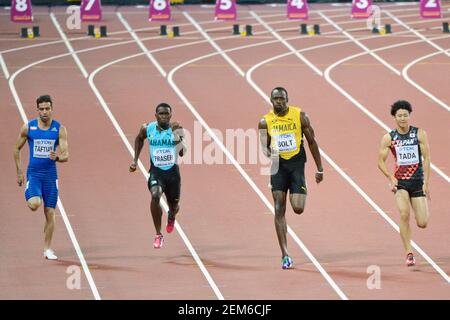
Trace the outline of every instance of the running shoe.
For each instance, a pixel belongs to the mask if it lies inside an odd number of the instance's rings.
[[[170,218],[169,216],[166,228],[167,233],[171,233],[173,231],[175,222],[175,218]]]
[[[164,238],[162,234],[158,235],[156,235],[154,241],[153,246],[154,244],[154,248],[158,249],[162,247],[164,242]]]
[[[290,269],[293,265],[293,261],[289,256],[285,256],[284,258],[283,256],[282,263],[282,269]]]
[[[56,255],[55,256],[55,252],[51,249],[46,249],[48,250],[45,250],[43,254],[45,258],[45,259],[52,260],[56,260],[58,259]]]
[[[416,265],[415,264],[415,259],[413,253],[408,253],[407,256],[406,260],[406,264],[408,267]]]

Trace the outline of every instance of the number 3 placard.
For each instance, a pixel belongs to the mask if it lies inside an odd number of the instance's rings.
[[[353,0],[352,3],[352,9],[351,14],[352,18],[359,19],[365,19],[369,17],[370,13],[368,9],[372,6],[372,0]]]
[[[33,21],[32,10],[31,0],[12,0],[11,7],[11,21],[24,23],[25,22],[31,22]]]
[[[215,11],[215,19],[218,20],[236,20],[237,16],[236,7],[236,0],[216,0]]]
[[[422,18],[442,18],[442,14],[441,9],[440,0],[420,0],[420,13]]]
[[[307,0],[288,0],[287,5],[287,13],[288,19],[300,19],[307,20],[308,18],[308,5]]]
[[[170,20],[171,18],[170,1],[168,0],[150,0],[149,11],[149,21],[159,21]]]

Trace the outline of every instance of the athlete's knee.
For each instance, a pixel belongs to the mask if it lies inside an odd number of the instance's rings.
[[[410,217],[409,211],[400,211],[400,216],[401,220],[406,221],[410,220],[409,219],[409,215]]]
[[[304,206],[293,206],[293,209],[295,213],[300,215],[301,214],[304,212]]]
[[[37,211],[39,208],[41,204],[41,203],[40,199],[36,200],[33,200],[27,201],[27,204],[29,208],[33,211]]]

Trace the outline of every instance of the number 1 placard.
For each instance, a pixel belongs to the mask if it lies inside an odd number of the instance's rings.
[[[81,21],[85,22],[100,21],[101,21],[102,17],[101,0],[82,0],[80,11]]]
[[[150,0],[149,11],[149,21],[161,21],[170,20],[171,18],[170,1],[168,0]]]
[[[441,18],[442,16],[441,9],[440,0],[420,0],[420,13],[422,18]]]
[[[215,19],[218,20],[236,20],[237,16],[236,5],[236,0],[216,0],[215,11]]]
[[[298,19],[307,20],[308,18],[308,5],[307,0],[288,0],[287,5],[287,13],[288,19]]]
[[[359,19],[365,19],[369,17],[371,13],[370,13],[368,9],[372,6],[372,0],[353,0],[352,5],[352,9],[351,14],[352,18]]]
[[[31,22],[33,21],[32,10],[31,0],[12,0],[11,5],[11,21],[24,23],[25,22]]]

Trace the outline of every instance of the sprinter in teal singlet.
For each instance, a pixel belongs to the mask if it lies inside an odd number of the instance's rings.
[[[44,231],[45,236],[44,253],[45,259],[54,260],[58,258],[50,247],[52,239],[55,223],[55,209],[58,198],[58,186],[56,162],[66,162],[69,158],[66,128],[52,118],[53,105],[51,97],[47,95],[42,95],[36,101],[39,117],[30,121],[22,126],[19,136],[14,149],[14,156],[17,173],[17,182],[21,187],[24,181],[24,176],[21,168],[20,151],[28,140],[30,152],[29,163],[26,176],[26,180],[25,196],[28,206],[32,211],[36,211],[43,203],[46,220]],[[58,156],[56,150],[59,145],[60,153]]]
[[[152,195],[151,206],[151,211],[156,232],[154,243],[154,248],[161,248],[164,242],[164,238],[161,232],[161,227],[162,209],[160,205],[160,198],[164,192],[169,206],[168,219],[166,227],[167,233],[172,233],[175,223],[175,216],[179,210],[179,206],[181,183],[181,179],[176,157],[183,156],[185,149],[183,142],[183,128],[176,122],[170,122],[172,111],[170,106],[166,103],[160,103],[156,108],[155,116],[157,121],[146,123],[142,125],[138,134],[135,139],[135,154],[134,159],[129,168],[129,172],[134,172],[137,166],[137,162],[145,140],[148,140],[150,148],[150,166],[148,183],[148,187]]]

